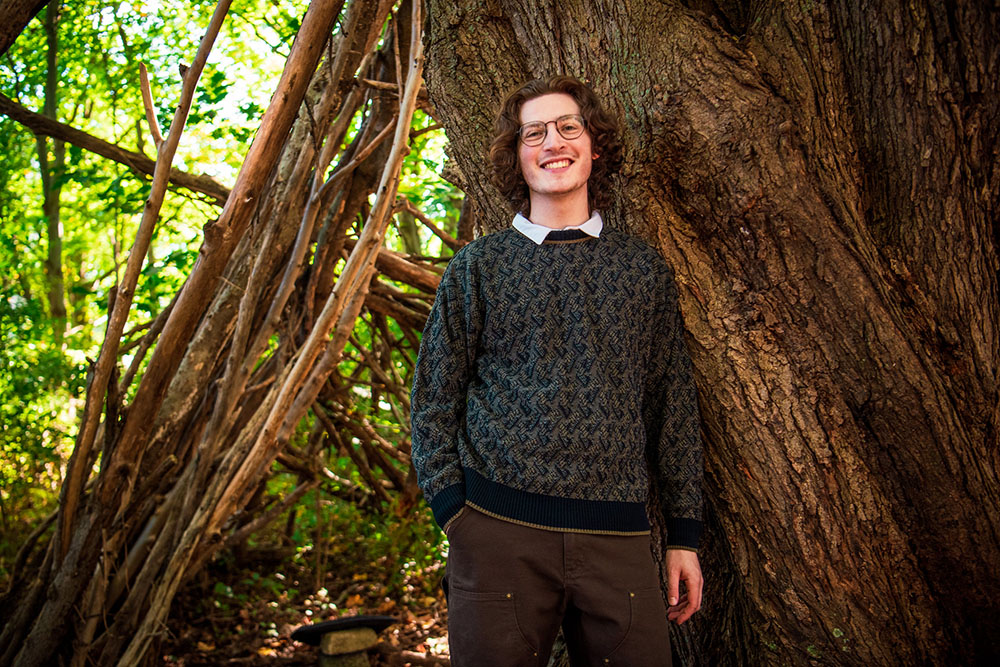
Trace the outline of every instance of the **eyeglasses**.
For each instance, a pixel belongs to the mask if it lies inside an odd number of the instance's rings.
[[[521,142],[528,146],[536,146],[542,144],[547,135],[547,128],[549,123],[554,123],[557,131],[564,139],[569,140],[579,137],[585,131],[585,122],[582,116],[578,114],[563,115],[555,120],[545,122],[534,121],[523,124],[518,131]]]

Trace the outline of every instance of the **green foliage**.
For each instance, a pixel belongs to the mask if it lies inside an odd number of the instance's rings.
[[[62,263],[69,323],[64,347],[55,347],[48,316],[46,260],[49,240],[42,211],[42,183],[39,171],[39,145],[34,135],[9,119],[0,116],[0,240],[2,339],[2,441],[0,445],[0,498],[8,516],[15,514],[28,523],[53,505],[83,392],[83,369],[87,358],[95,358],[104,332],[108,294],[118,279],[150,189],[148,180],[119,165],[67,144],[66,170],[54,184],[61,187]],[[158,121],[166,133],[180,92],[179,63],[191,62],[216,3],[163,0],[153,5],[133,1],[83,0],[62,5],[59,25],[57,119],[128,150],[152,153],[138,83],[138,64],[144,61],[150,73]],[[199,85],[197,97],[182,140],[176,166],[231,183],[285,59],[282,49],[293,37],[287,17],[305,11],[305,0],[277,4],[260,0],[240,0],[235,5]],[[130,319],[132,326],[152,319],[168,304],[183,283],[197,254],[203,226],[218,210],[183,193],[168,192],[161,219],[139,281]],[[47,46],[44,25],[45,9],[0,60],[0,92],[37,112],[44,108]],[[256,32],[275,46],[263,51],[243,33],[249,20],[260,21]],[[45,140],[44,149],[51,155],[53,140]]]
[[[58,349],[37,338],[37,330],[51,331],[48,318],[36,301],[25,299],[16,288],[5,286],[0,293],[0,453],[0,503],[4,531],[19,533],[51,511],[61,479],[60,467],[72,444],[73,412],[85,383],[84,367],[74,364]],[[4,236],[0,241],[7,251],[13,244],[13,240]]]
[[[0,116],[0,342],[0,585],[19,541],[54,507],[84,398],[88,360],[96,358],[105,329],[108,297],[120,277],[150,189],[149,179],[70,144],[66,146],[66,171],[58,177],[68,327],[62,347],[53,340],[47,296],[49,280],[45,268],[49,242],[42,204],[39,144],[32,133]],[[345,500],[346,490],[330,484],[307,495],[295,509],[250,540],[250,546],[274,545],[288,551],[286,562],[272,571],[243,571],[238,579],[207,587],[206,614],[233,614],[256,599],[276,600],[292,609],[312,599],[318,612],[344,610],[343,592],[353,585],[373,608],[389,597],[403,603],[434,595],[445,542],[424,504],[399,517],[397,507]],[[145,63],[150,74],[155,116],[166,135],[181,91],[179,64],[191,62],[215,4],[199,0],[161,0],[153,4],[127,0],[82,0],[64,4],[59,25],[57,120],[129,150],[154,154],[139,91],[138,63]],[[204,173],[227,185],[233,182],[276,83],[308,1],[236,0],[201,80],[174,166],[194,174]],[[167,193],[151,247],[142,268],[126,330],[138,329],[161,313],[183,284],[197,257],[204,225],[219,209],[183,191]],[[359,321],[338,372],[356,382],[349,393],[351,404],[390,444],[406,445],[401,406],[374,382],[361,360],[388,337],[404,342],[390,351],[387,370],[408,384],[417,352],[393,319],[375,321],[367,314]],[[405,160],[399,191],[455,237],[462,194],[438,176],[444,164],[445,135],[439,130],[419,134]],[[0,61],[0,92],[38,112],[44,107],[47,45],[42,20],[35,19]],[[349,458],[329,451],[327,467],[356,486],[368,487]],[[452,254],[435,235],[417,224],[420,254],[434,257]],[[294,488],[296,478],[280,472],[269,483],[268,493],[279,498]],[[318,590],[297,573],[324,570],[331,580]],[[397,230],[390,228],[386,241],[391,250],[408,250]],[[428,129],[435,121],[418,110],[412,130]],[[132,363],[131,351],[118,360],[121,369]],[[225,553],[223,565],[236,565],[236,555]],[[52,155],[53,141],[45,140],[41,149]],[[360,114],[347,139],[360,128]],[[299,428],[303,438],[311,423]]]
[[[458,188],[439,177],[445,162],[444,150],[447,142],[444,133],[440,131],[433,131],[417,136],[413,143],[411,152],[404,158],[404,167],[398,193],[408,199],[436,221],[441,228],[453,237],[457,237],[458,219],[462,200],[464,196]],[[433,256],[450,254],[441,241],[428,230],[421,227],[426,254]],[[413,129],[418,130],[427,128],[435,124],[434,120],[418,109],[414,115]],[[406,250],[396,236],[396,250]]]
[[[373,603],[382,597],[408,602],[418,595],[433,595],[438,579],[426,574],[436,571],[441,560],[444,547],[443,533],[436,527],[426,506],[422,504],[403,520],[395,515],[389,507],[382,507],[377,511],[366,510],[353,503],[334,498],[323,498],[319,511],[304,512],[293,541],[299,546],[295,557],[305,564],[321,549],[329,559],[328,570],[336,572],[349,572],[378,582],[367,591]],[[301,508],[314,507],[307,497],[302,504]],[[318,528],[321,535],[319,541],[314,540]]]

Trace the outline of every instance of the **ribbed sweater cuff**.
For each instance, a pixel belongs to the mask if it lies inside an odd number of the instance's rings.
[[[665,522],[667,543],[667,548],[683,548],[696,551],[698,549],[703,527],[703,523],[699,520],[684,518],[667,518]]]
[[[447,487],[439,492],[431,499],[430,504],[435,520],[442,529],[447,523],[465,504],[465,482],[460,482]]]

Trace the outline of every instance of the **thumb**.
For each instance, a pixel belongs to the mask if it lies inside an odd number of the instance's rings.
[[[668,603],[672,606],[678,604],[679,590],[679,568],[671,567],[668,571]]]

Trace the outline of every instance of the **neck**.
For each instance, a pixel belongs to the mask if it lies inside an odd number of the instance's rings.
[[[529,219],[536,224],[556,229],[580,225],[587,221],[590,217],[590,212],[586,190],[582,189],[572,193],[565,197],[541,196],[530,195]]]

